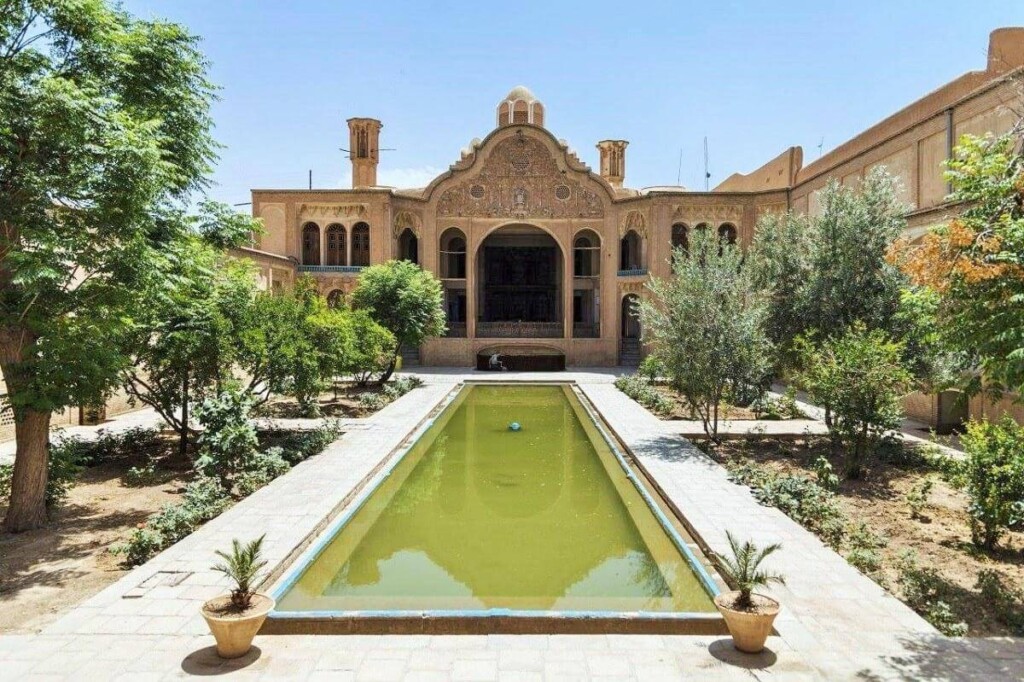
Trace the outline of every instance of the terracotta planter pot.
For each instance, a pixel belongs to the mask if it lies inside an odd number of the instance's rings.
[[[771,632],[773,623],[781,607],[776,600],[757,594],[751,595],[757,610],[748,611],[738,610],[731,607],[738,595],[738,590],[719,594],[714,599],[715,604],[725,620],[733,640],[735,648],[746,653],[757,653],[763,650],[767,637]]]
[[[233,612],[230,603],[230,597],[226,595],[209,600],[203,605],[201,612],[216,640],[217,654],[223,658],[230,659],[244,656],[251,648],[252,640],[275,605],[274,599],[262,593],[256,593],[248,610],[242,613]]]

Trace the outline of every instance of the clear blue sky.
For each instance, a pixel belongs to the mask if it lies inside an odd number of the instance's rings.
[[[304,0],[127,0],[124,5],[135,14],[181,21],[202,37],[212,65],[212,79],[223,88],[214,112],[217,139],[225,146],[215,173],[214,198],[233,203],[250,201],[249,188],[303,188],[312,168],[315,187],[349,186],[346,118],[363,115],[383,120],[382,152],[381,183],[416,187],[458,159],[460,148],[493,130],[496,103],[516,84],[527,85],[546,105],[548,129],[574,147],[585,162],[597,166],[596,141],[608,138],[629,139],[626,184],[633,187],[675,183],[682,149],[682,185],[702,190],[702,140],[709,137],[712,186],[735,171],[749,172],[791,145],[803,145],[806,163],[816,159],[822,137],[825,151],[956,76],[985,66],[988,34],[992,28],[1024,24],[1024,2],[1016,0],[729,2],[555,2],[409,2]]]

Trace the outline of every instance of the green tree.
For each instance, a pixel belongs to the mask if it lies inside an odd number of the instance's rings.
[[[826,340],[818,346],[804,343],[801,380],[813,401],[826,409],[826,423],[836,449],[843,448],[845,476],[852,479],[861,477],[866,456],[873,451],[886,431],[898,427],[902,419],[902,396],[909,388],[911,376],[902,363],[902,344],[891,340],[883,330],[869,330],[858,322],[842,337]]]
[[[358,385],[364,386],[375,376],[382,376],[391,366],[395,341],[393,335],[386,329],[380,325],[364,310],[355,310],[349,312],[353,338],[349,356],[343,373],[352,375]]]
[[[132,359],[124,374],[124,385],[127,393],[135,399],[154,408],[179,435],[179,453],[185,457],[190,436],[194,433],[190,425],[190,406],[211,396],[231,377],[236,354],[257,291],[251,268],[247,263],[227,257],[217,248],[198,238],[183,241],[174,258],[169,285],[142,298],[136,314],[133,333],[126,336],[126,351]]]
[[[0,13],[0,364],[15,414],[17,449],[6,529],[17,532],[44,524],[50,412],[63,407],[102,400],[128,362],[119,339],[131,326],[139,291],[154,290],[170,268],[167,246],[192,230],[183,205],[202,186],[215,152],[209,112],[213,93],[195,37],[171,22],[138,20],[104,0],[8,0]]]
[[[673,388],[681,393],[700,416],[708,437],[717,439],[719,408],[724,398],[749,392],[750,387],[761,387],[770,369],[771,344],[764,331],[768,312],[766,297],[754,284],[742,262],[743,254],[737,246],[725,244],[698,230],[691,241],[689,253],[677,248],[673,257],[673,277],[667,280],[654,279],[648,286],[653,298],[640,303],[639,312],[646,340],[651,342]]]
[[[917,287],[911,292],[933,302],[940,335],[952,350],[968,359],[988,384],[1024,393],[1024,209],[1024,123],[1004,136],[979,138],[968,136],[962,138],[948,166],[947,176],[953,188],[951,200],[963,207],[959,215],[947,224],[934,229],[918,243],[901,242],[893,249],[892,260],[900,265]]]
[[[816,243],[814,222],[802,214],[788,212],[783,214],[766,213],[758,222],[747,260],[751,278],[755,286],[769,293],[766,332],[776,347],[779,369],[795,365],[793,341],[806,331],[806,322],[801,306],[803,291],[811,279],[812,269],[811,261]]]
[[[401,346],[413,347],[421,345],[426,339],[442,335],[447,327],[443,306],[443,292],[440,282],[430,273],[423,270],[417,265],[407,261],[399,260],[372,266],[362,271],[352,297],[352,308],[365,310],[382,326],[393,334],[395,341],[389,365],[381,377],[381,383],[386,382],[393,372]]]

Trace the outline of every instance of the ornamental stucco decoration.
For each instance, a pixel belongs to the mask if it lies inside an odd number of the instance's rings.
[[[395,215],[393,222],[393,233],[395,238],[399,237],[405,229],[410,229],[418,239],[420,236],[420,221],[417,215],[410,211],[404,210],[400,210]]]
[[[766,204],[756,206],[755,211],[756,218],[759,218],[764,215],[771,214],[781,214],[786,212],[787,206],[785,202],[780,202],[776,203]]]
[[[367,212],[367,204],[300,204],[298,212],[300,219],[357,219],[364,218]]]
[[[540,139],[520,133],[498,141],[484,161],[478,173],[446,189],[437,202],[437,215],[443,217],[554,218],[603,218],[604,206],[601,198],[570,173],[563,169],[547,146]],[[558,186],[569,187],[569,197],[561,200],[555,195]],[[557,190],[564,196],[564,190]]]
[[[625,214],[621,223],[619,233],[622,238],[628,231],[633,230],[644,239],[648,238],[646,218],[642,212],[637,210],[632,210]]]
[[[707,223],[715,226],[724,222],[739,223],[743,217],[744,209],[742,205],[728,204],[697,206],[686,205],[676,206],[674,210],[672,219],[673,223],[682,222],[691,227],[701,223]]]

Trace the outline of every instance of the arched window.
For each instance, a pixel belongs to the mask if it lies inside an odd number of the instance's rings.
[[[418,264],[418,239],[412,229],[406,228],[399,237],[398,242],[398,251],[399,259]]]
[[[467,249],[465,235],[460,229],[452,227],[443,232],[439,241],[439,264],[442,279],[466,279],[466,253]]]
[[[319,226],[315,223],[307,223],[303,226],[302,233],[302,263],[305,265],[321,265],[320,248],[320,231]]]
[[[340,308],[344,303],[344,297],[343,292],[339,289],[334,289],[327,294],[327,303],[330,308]]]
[[[346,265],[347,249],[346,241],[347,237],[345,227],[339,224],[328,225],[326,234],[327,244],[326,265],[333,266],[341,266]]]
[[[687,251],[688,249],[688,228],[686,224],[682,223],[677,223],[672,225],[671,232],[671,244],[674,249],[678,248]]]
[[[600,240],[596,233],[590,230],[584,230],[578,234],[574,242],[573,257],[574,269],[573,273],[575,277],[592,277],[600,275]]]
[[[368,266],[370,263],[370,229],[368,224],[364,222],[359,222],[352,227],[351,262],[351,266]]]
[[[629,230],[622,239],[620,245],[620,270],[634,270],[642,268],[641,255],[641,240],[638,234],[633,230]]]
[[[724,223],[718,227],[719,243],[727,243],[733,246],[737,241],[737,228],[730,223]]]

